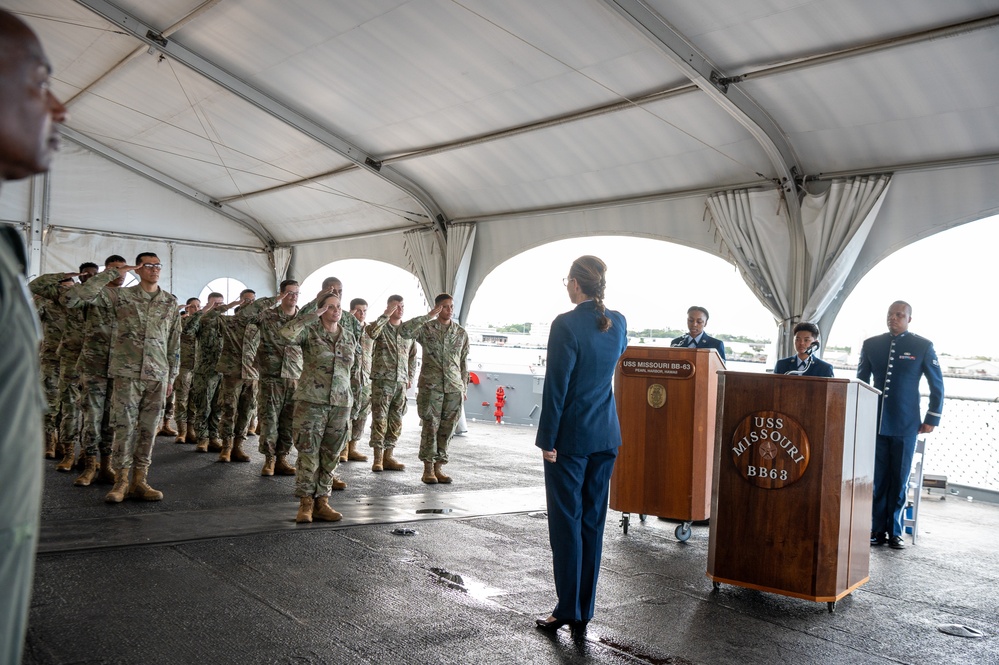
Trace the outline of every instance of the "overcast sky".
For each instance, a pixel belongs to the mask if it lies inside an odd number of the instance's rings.
[[[685,328],[687,306],[699,304],[711,312],[708,333],[725,333],[772,339],[777,328],[771,315],[760,305],[733,266],[704,252],[664,242],[630,237],[588,237],[560,241],[522,253],[493,270],[478,290],[467,321],[474,325],[544,322],[571,308],[562,280],[573,260],[583,254],[596,254],[608,264],[606,303],[626,315],[630,330],[649,328]],[[907,300],[914,308],[910,330],[932,339],[939,354],[999,356],[999,344],[989,333],[999,329],[999,315],[995,306],[999,216],[961,226],[903,248],[874,268],[846,300],[827,343],[838,346],[856,346],[865,337],[886,332],[885,317],[892,300]],[[323,274],[337,274],[345,283],[345,300],[360,296],[370,301],[371,320],[384,309],[387,296],[397,292],[407,300],[406,318],[427,312],[414,276],[391,266],[372,271],[373,262],[362,260],[338,261],[303,283],[303,303],[316,294]]]

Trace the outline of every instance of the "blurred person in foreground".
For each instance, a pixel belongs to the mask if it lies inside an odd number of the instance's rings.
[[[552,323],[547,350],[547,368],[536,444],[543,452],[550,543],[552,548],[554,577],[558,602],[549,617],[536,619],[537,628],[551,632],[568,623],[574,632],[582,632],[593,615],[608,502],[609,481],[622,439],[611,384],[617,362],[627,345],[627,323],[620,313],[605,309],[604,300],[606,264],[595,256],[583,256],[574,261],[564,282],[574,310],[559,315]]]
[[[44,397],[39,366],[40,325],[26,286],[27,258],[23,239],[13,226],[0,225],[0,325],[4,342],[0,347],[0,457],[4,465],[4,477],[0,485],[0,602],[0,663],[20,663],[30,603],[39,521],[41,490]],[[68,112],[50,91],[50,65],[36,36],[21,20],[0,9],[0,181],[22,179],[48,170],[53,153],[58,147],[57,124],[64,122]]]

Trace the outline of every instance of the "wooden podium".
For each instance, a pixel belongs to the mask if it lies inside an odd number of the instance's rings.
[[[626,513],[621,524],[627,532],[627,513],[651,515],[683,521],[676,531],[677,538],[684,542],[690,535],[690,522],[707,519],[711,513],[711,478],[718,371],[725,367],[715,349],[628,346],[620,361],[615,374],[615,397],[623,440],[611,479],[610,492],[610,508]]]
[[[836,601],[868,581],[877,401],[877,390],[856,380],[745,373],[725,371],[719,374],[714,480],[707,574],[717,586],[724,583],[826,603],[832,612]]]

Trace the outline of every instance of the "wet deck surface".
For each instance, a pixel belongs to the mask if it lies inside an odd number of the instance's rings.
[[[331,504],[345,516],[339,524],[296,525],[291,477],[260,478],[261,456],[253,450],[250,464],[216,464],[214,456],[159,438],[150,483],[166,495],[162,503],[103,504],[107,486],[72,487],[73,474],[61,474],[47,461],[42,535],[24,663],[40,663],[461,663],[999,663],[999,506],[936,496],[923,500],[919,544],[899,552],[881,546],[872,552],[871,581],[827,611],[826,605],[729,586],[714,592],[705,574],[709,528],[695,525],[689,542],[677,542],[672,521],[632,519],[627,536],[621,531],[619,513],[609,513],[596,615],[585,638],[573,640],[566,628],[551,637],[533,628],[533,618],[548,614],[554,604],[540,459],[531,429],[470,422],[469,434],[452,442],[451,485],[423,486],[417,459],[418,425],[411,407],[396,457],[408,464],[406,472],[371,473],[369,463],[350,462],[340,468],[348,489],[334,494]],[[963,624],[986,633],[983,639],[956,638],[938,631],[941,624]]]

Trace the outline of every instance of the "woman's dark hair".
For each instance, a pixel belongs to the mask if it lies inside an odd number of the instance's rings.
[[[597,312],[600,316],[598,320],[598,328],[601,332],[605,332],[611,328],[612,322],[610,318],[606,316],[604,300],[606,264],[596,256],[587,255],[577,258],[573,263],[569,272],[569,277],[575,280],[584,294],[594,300]]]
[[[802,331],[806,331],[812,334],[812,336],[817,340],[820,336],[820,332],[818,326],[809,322],[799,322],[793,329],[793,334]]]

